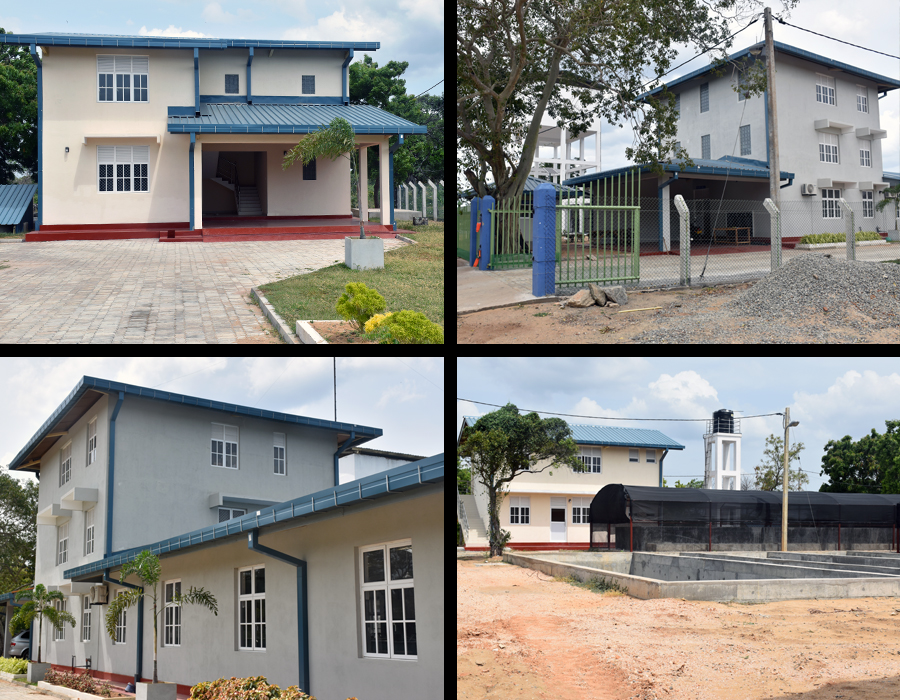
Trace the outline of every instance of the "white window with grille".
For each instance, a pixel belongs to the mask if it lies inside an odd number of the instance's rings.
[[[857,108],[858,112],[869,113],[867,87],[861,85],[857,85]]]
[[[97,146],[98,170],[98,191],[110,193],[135,192],[147,192],[149,188],[148,170],[149,166],[149,146]]]
[[[823,133],[819,135],[819,148],[820,162],[831,163],[839,163],[838,136],[834,134]]]
[[[65,564],[68,560],[68,547],[69,527],[69,523],[67,522],[58,527],[58,544],[57,565]]]
[[[238,427],[223,424],[213,423],[212,428],[211,453],[211,465],[214,466],[234,469],[238,469],[238,440],[239,434]]]
[[[115,629],[115,635],[114,644],[126,644],[126,633],[127,609],[122,609],[116,618]],[[117,597],[125,594],[125,591],[120,590],[115,593]]]
[[[510,509],[510,524],[530,524],[530,497],[509,497]]]
[[[413,567],[413,554],[410,540],[360,547],[360,584],[363,648],[363,654],[368,657],[417,659]]]
[[[92,617],[91,610],[90,596],[86,595],[83,596],[82,611],[82,642],[89,642],[91,639],[91,621]]]
[[[165,602],[164,623],[163,646],[180,646],[181,642],[181,606],[172,601],[174,596],[181,593],[181,580],[165,581]]]
[[[863,210],[863,218],[874,218],[874,191],[861,191]]]
[[[148,88],[149,56],[97,55],[98,88],[98,102],[148,102]]]
[[[85,545],[85,555],[93,554],[94,548],[94,519],[95,509],[93,508],[85,512],[85,535],[84,539]]]
[[[62,486],[70,480],[71,476],[71,443],[66,444],[60,452],[59,486]]]
[[[278,475],[285,475],[285,434],[281,433],[273,433],[274,453],[274,473]]]
[[[859,140],[860,165],[863,167],[871,167],[871,153],[870,149],[871,147],[868,141],[864,140]]]
[[[822,199],[822,204],[823,218],[829,219],[842,218],[842,213],[839,202],[841,195],[841,189],[821,189]]]
[[[85,464],[90,465],[96,461],[97,451],[97,436],[96,432],[97,424],[97,419],[93,418],[88,424],[87,460]]]
[[[834,78],[827,75],[817,74],[816,96],[817,102],[831,105],[835,105],[835,87]]]
[[[591,499],[589,498],[572,498],[572,524],[585,524],[589,522],[589,515]]]
[[[65,625],[63,624],[60,629],[54,629],[54,641],[65,641]],[[57,612],[65,612],[67,609],[67,599],[64,598],[62,601],[58,600],[53,601]]]
[[[238,569],[239,634],[238,645],[239,650],[266,650],[266,625],[265,566],[257,566]]]
[[[602,473],[602,452],[600,447],[592,447],[584,446],[579,448],[581,453],[578,456],[585,466],[586,473]]]
[[[240,517],[246,514],[246,510],[233,508],[218,508],[218,522],[222,523],[234,518]]]

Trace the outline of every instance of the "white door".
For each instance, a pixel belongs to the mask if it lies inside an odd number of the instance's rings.
[[[551,497],[551,541],[557,542],[566,542],[566,498],[555,498]]]

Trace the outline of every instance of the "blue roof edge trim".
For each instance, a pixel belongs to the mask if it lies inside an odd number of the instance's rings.
[[[691,174],[715,174],[720,175],[729,174],[736,177],[754,177],[762,179],[768,179],[768,168],[756,166],[749,163],[743,163],[730,156],[724,156],[716,161],[695,158],[691,159],[696,163],[705,164],[682,168],[680,159],[670,163],[661,163],[664,171]],[[597,180],[601,180],[628,172],[638,168],[641,174],[650,172],[651,168],[648,164],[638,164],[581,176],[563,181],[562,185],[575,185]],[[792,179],[796,174],[786,171],[780,171],[780,180]]]
[[[355,431],[357,438],[364,438],[359,444],[383,435],[383,429],[288,414],[221,402],[102,379],[85,375],[81,378],[72,391],[31,438],[26,445],[9,464],[9,470],[16,470],[26,454],[48,434],[55,423],[88,389],[95,389],[102,391],[122,391],[131,395],[240,414],[251,417],[293,423],[318,428],[346,432]]]
[[[89,47],[165,48],[203,48],[216,49],[252,47],[290,49],[339,49],[378,50],[381,42],[353,42],[256,40],[240,39],[225,39],[201,37],[174,37],[44,33],[42,34],[0,34],[0,44],[5,44]]]
[[[226,538],[260,528],[386,496],[393,493],[409,491],[430,484],[442,482],[444,477],[444,452],[405,465],[287,501],[238,518],[146,545],[129,549],[97,561],[64,571],[62,577],[69,579],[97,572],[107,568],[116,568],[134,559],[140,552],[148,550],[157,555],[176,552],[194,546]]]

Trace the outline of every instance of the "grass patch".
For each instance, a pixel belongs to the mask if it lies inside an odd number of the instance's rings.
[[[604,577],[595,577],[586,582],[578,579],[572,576],[566,577],[557,577],[557,580],[563,582],[598,593],[613,595],[628,595],[628,589],[615,582]]]
[[[435,222],[418,228],[414,234],[402,234],[418,242],[400,249],[385,252],[385,268],[381,270],[350,270],[342,262],[316,271],[259,286],[262,292],[280,315],[293,329],[297,320],[315,320],[340,319],[335,306],[348,282],[362,282],[368,287],[376,290],[384,297],[388,311],[408,310],[421,312],[432,322],[444,327],[444,222]]]

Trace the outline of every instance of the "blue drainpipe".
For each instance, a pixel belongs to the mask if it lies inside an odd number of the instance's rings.
[[[350,431],[350,436],[338,449],[333,455],[334,463],[333,467],[334,475],[334,485],[336,488],[339,484],[339,459],[349,447],[353,444],[355,437],[355,431]]]
[[[298,687],[307,694],[311,694],[309,666],[308,616],[307,562],[301,560],[259,544],[258,539],[259,534],[258,529],[253,529],[248,534],[248,548],[284,562],[297,568],[297,593],[299,672],[299,678]]]
[[[112,544],[113,503],[114,481],[115,449],[115,431],[117,415],[124,400],[124,391],[120,391],[118,400],[114,409],[110,422],[110,427],[108,459],[107,507],[106,530],[106,545],[104,554],[104,558],[110,556],[113,550]]]
[[[43,220],[43,209],[44,205],[43,190],[42,147],[42,136],[43,122],[42,111],[43,107],[42,102],[42,59],[38,56],[35,44],[30,44],[30,52],[37,67],[38,120],[38,218],[35,227],[35,231],[39,231]]]

